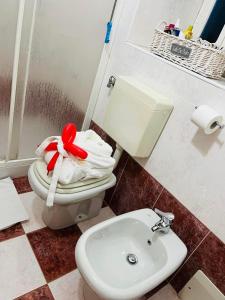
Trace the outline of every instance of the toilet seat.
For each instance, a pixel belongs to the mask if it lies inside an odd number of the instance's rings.
[[[81,182],[69,185],[62,185],[58,184],[54,200],[54,203],[60,205],[65,205],[77,203],[83,200],[91,198],[106,190],[115,185],[116,181],[116,178],[114,174],[111,174],[109,177],[101,179],[91,180],[88,181],[88,184],[84,182]],[[40,161],[35,161],[29,169],[28,174],[29,181],[32,188],[42,199],[46,200],[47,199],[49,184],[42,178],[45,178],[43,172],[41,177],[40,174],[41,166]]]
[[[86,186],[94,187],[100,185],[101,185],[106,182],[109,181],[110,176],[104,176],[106,177],[97,178],[93,178],[82,181],[75,182],[68,184],[61,184],[59,181],[57,184],[57,192],[60,193],[73,193],[68,190],[70,190],[74,189],[74,192],[78,192],[84,190],[88,189],[87,188]],[[37,160],[34,165],[34,169],[35,173],[42,184],[43,184],[48,188],[51,183],[51,176],[47,175],[46,163],[42,160]]]
[[[71,193],[70,194],[79,192],[96,187],[102,185],[106,183],[110,180],[110,176],[106,176],[108,177],[98,178],[94,178],[84,181],[80,181],[65,185],[61,184],[58,182],[57,184],[56,193],[63,194]],[[36,176],[40,183],[48,189],[51,183],[51,177],[48,176],[46,170],[46,164],[42,161],[38,161],[34,163],[34,172]]]

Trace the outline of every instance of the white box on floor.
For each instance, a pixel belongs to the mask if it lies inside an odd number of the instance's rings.
[[[0,179],[0,230],[2,230],[11,226],[16,223],[26,220],[29,218],[27,213],[22,204],[11,178]]]

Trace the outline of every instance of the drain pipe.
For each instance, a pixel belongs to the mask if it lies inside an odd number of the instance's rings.
[[[123,152],[123,148],[117,143],[116,144],[116,148],[114,152],[113,157],[115,160],[114,170],[116,168],[121,157]]]

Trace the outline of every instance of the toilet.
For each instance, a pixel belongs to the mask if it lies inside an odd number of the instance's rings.
[[[116,84],[112,91],[106,112],[103,127],[106,133],[114,139],[117,143],[117,147],[113,156],[116,162],[116,166],[124,148],[131,156],[138,157],[148,157],[153,149],[168,119],[173,108],[170,100],[146,86],[144,86],[130,77],[121,76],[116,79]],[[91,179],[66,185],[62,185],[58,183],[54,199],[54,205],[51,207],[45,206],[42,217],[46,225],[53,229],[60,229],[96,216],[100,211],[104,199],[105,191],[115,185],[116,181],[114,174],[110,174],[110,176],[98,179]],[[28,178],[33,191],[43,200],[46,202],[51,180],[46,173],[46,165],[42,160],[37,160],[30,167],[28,173]]]
[[[45,206],[42,215],[44,223],[51,229],[61,229],[96,216],[98,215],[103,203],[105,191],[115,185],[116,181],[116,175],[112,174],[108,177],[97,179],[90,179],[82,183],[82,181],[66,185],[62,185],[58,183],[54,200],[54,205],[50,207]],[[43,201],[47,201],[48,192],[51,179],[47,176],[45,163],[41,160],[37,160],[29,167],[28,176],[29,182],[33,190]]]

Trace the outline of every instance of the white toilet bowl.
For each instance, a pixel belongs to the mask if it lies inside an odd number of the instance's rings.
[[[66,185],[62,185],[58,184],[54,200],[54,204],[53,207],[49,207],[45,206],[42,216],[44,221],[47,226],[53,229],[59,229],[64,228],[82,221],[97,216],[101,208],[106,190],[115,185],[116,181],[116,178],[112,173],[111,176],[106,178],[86,181],[86,183],[82,182]],[[30,166],[28,173],[28,179],[33,190],[41,199],[46,201],[47,198],[50,181],[46,173],[46,165],[41,161],[37,161]]]

